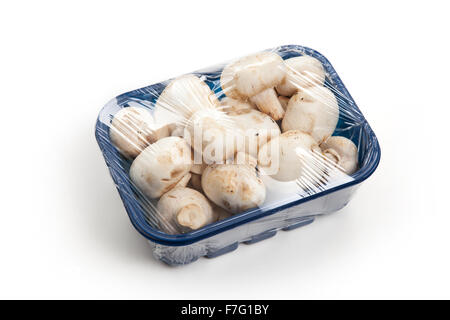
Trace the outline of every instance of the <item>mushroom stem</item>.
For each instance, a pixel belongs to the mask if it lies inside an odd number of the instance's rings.
[[[274,88],[269,88],[257,94],[250,98],[251,102],[257,105],[258,109],[262,112],[267,114],[272,117],[276,121],[281,119],[284,117],[285,111],[279,101],[278,96]]]
[[[183,207],[178,211],[177,216],[177,222],[182,226],[187,227],[194,230],[197,229],[206,224],[206,218],[203,213],[201,207],[196,204],[191,203]]]

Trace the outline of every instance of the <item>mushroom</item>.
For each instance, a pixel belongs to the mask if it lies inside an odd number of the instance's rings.
[[[219,101],[207,84],[198,77],[192,74],[188,74],[177,78],[171,81],[162,92],[155,104],[154,114],[155,120],[158,124],[163,125],[176,123],[177,125],[182,124],[198,110],[218,107]]]
[[[185,138],[190,144],[196,153],[202,155],[202,159],[206,164],[221,163],[227,159],[233,157],[235,153],[243,147],[244,141],[244,137],[232,119],[228,115],[221,111],[216,109],[207,109],[197,111],[188,121],[186,125]]]
[[[297,179],[301,179],[303,183],[312,183],[320,180],[323,174],[323,160],[320,147],[314,139],[308,134],[298,130],[290,130],[271,140],[260,149],[258,156],[258,160],[259,168],[262,173],[270,176],[279,181],[291,181]]]
[[[129,159],[133,159],[138,155],[148,146],[161,138],[169,135],[168,127],[162,127],[157,130],[152,116],[148,110],[138,107],[126,107],[117,112],[114,116],[112,120],[109,132],[111,142],[119,151],[122,155]]]
[[[275,87],[279,95],[290,97],[297,92],[309,87],[323,84],[325,79],[325,72],[320,61],[310,56],[305,55],[284,60],[286,67],[286,75],[282,82]]]
[[[284,111],[279,101],[276,93],[274,87],[281,83],[285,75],[285,66],[281,57],[275,53],[271,52],[262,52],[256,54],[250,55],[232,62],[223,69],[220,80],[222,89],[227,96],[232,98],[246,101],[248,99],[257,106],[259,110],[271,116],[275,120],[283,119]]]
[[[339,107],[335,96],[328,88],[315,86],[297,93],[290,99],[286,111],[286,113],[281,125],[283,133],[290,130],[300,130],[311,135],[319,144],[326,140],[334,131],[338,122],[339,114]]]
[[[278,96],[278,98],[280,102],[281,105],[286,112],[286,110],[287,106],[289,102],[290,97],[283,96],[279,95],[281,96]]]
[[[190,170],[192,165],[191,154],[190,148],[184,139],[177,137],[166,137],[147,147],[133,162],[130,169],[130,177],[133,183],[147,196],[151,198],[157,198],[169,190],[175,187]]]
[[[241,109],[234,111],[230,111],[226,114],[234,121],[245,137],[245,152],[252,156],[257,157],[259,147],[264,144],[272,138],[281,134],[279,127],[273,119],[267,115],[254,109]]]
[[[356,146],[351,140],[344,137],[338,136],[331,136],[319,146],[323,149],[323,154],[343,172],[349,175],[353,174],[357,170],[358,166],[358,151]]]
[[[235,112],[242,109],[253,109],[258,110],[256,106],[257,105],[255,105],[248,101],[243,101],[235,99],[228,97],[224,97],[220,102],[220,108],[224,111],[228,113],[229,112]]]
[[[159,217],[161,230],[168,233],[175,233],[174,229],[179,232],[183,233],[198,229],[208,224],[216,221],[217,217],[213,212],[212,208],[208,200],[199,192],[190,188],[180,187],[176,187],[163,195],[157,203],[157,210]]]
[[[214,164],[206,168],[202,176],[202,189],[208,198],[217,205],[231,213],[238,213],[248,209],[257,207],[262,205],[266,196],[266,189],[264,184],[259,177],[255,167],[251,165],[243,164]]]

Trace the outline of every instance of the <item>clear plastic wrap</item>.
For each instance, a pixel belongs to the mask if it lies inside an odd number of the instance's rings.
[[[251,243],[271,237],[279,230],[289,230],[312,222],[315,215],[330,213],[345,206],[358,185],[373,173],[380,159],[380,150],[376,137],[327,59],[314,50],[294,45],[271,49],[120,95],[109,102],[101,111],[96,126],[96,137],[133,225],[152,244],[154,256],[169,264],[187,264],[202,256],[213,257],[235,249],[240,242]]]

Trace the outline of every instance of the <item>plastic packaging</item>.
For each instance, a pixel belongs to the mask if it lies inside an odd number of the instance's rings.
[[[214,257],[236,249],[239,243],[249,244],[274,236],[278,230],[289,230],[311,223],[315,216],[337,211],[346,205],[359,185],[373,173],[380,161],[380,148],[375,135],[328,60],[315,50],[296,45],[287,45],[250,55],[216,66],[123,94],[111,100],[100,112],[96,126],[96,137],[132,224],[152,245],[154,256],[169,264],[187,264],[203,256]]]

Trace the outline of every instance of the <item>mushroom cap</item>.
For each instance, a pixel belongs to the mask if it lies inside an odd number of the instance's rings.
[[[233,111],[229,111],[228,114],[245,136],[245,152],[256,158],[257,156],[260,146],[266,143],[272,138],[281,134],[278,124],[269,116],[263,113],[253,109],[240,109]]]
[[[358,168],[358,150],[355,144],[351,140],[344,137],[338,136],[331,136],[325,141],[320,145],[325,155],[331,155],[333,158],[333,162],[336,162],[338,168],[344,172],[349,175],[353,174]]]
[[[156,123],[163,125],[174,123],[182,123],[198,110],[212,108],[216,108],[219,104],[218,99],[208,85],[198,77],[192,74],[188,74],[177,78],[171,81],[162,92],[155,104],[154,115]]]
[[[198,229],[210,223],[215,222],[217,217],[213,213],[212,208],[208,200],[199,192],[193,189],[184,187],[176,187],[164,194],[157,203],[157,212],[159,216],[160,226],[163,232],[174,233],[174,229],[182,233]]]
[[[291,97],[287,106],[286,113],[281,125],[283,133],[290,130],[300,130],[311,135],[319,144],[327,139],[334,131],[338,122],[339,116],[339,107],[335,96],[328,88],[316,86],[300,92]]]
[[[190,148],[184,139],[177,137],[166,137],[147,147],[133,162],[130,169],[130,177],[133,183],[147,196],[151,198],[157,198],[172,188],[190,171],[192,164]]]
[[[111,143],[118,149],[121,154],[127,158],[132,159],[142,152],[145,148],[159,139],[164,136],[168,136],[168,128],[164,127],[157,130],[150,112],[146,109],[138,107],[126,107],[117,112],[114,116],[112,120],[109,132]]]
[[[257,110],[257,106],[252,103],[249,101],[244,101],[228,97],[224,97],[220,102],[220,106],[221,110],[228,113],[229,112],[235,112],[242,109],[253,109]]]
[[[230,116],[219,110],[215,109],[204,109],[196,112],[187,122],[186,127],[189,137],[185,136],[185,138],[190,144],[196,153],[202,154],[202,158],[206,164],[221,163],[230,158],[239,150],[243,147],[244,141],[244,137]]]
[[[226,210],[232,213],[238,213],[248,209],[257,207],[263,204],[266,196],[266,189],[264,184],[257,174],[256,169],[250,165],[219,164],[208,166],[204,171],[202,177],[202,187],[204,192],[211,201]]]
[[[273,88],[281,82],[285,75],[285,68],[284,63],[281,57],[275,53],[266,51],[250,55],[231,62],[223,69],[220,80],[223,91],[227,96],[236,99],[245,100],[269,88]]]
[[[289,97],[302,89],[316,85],[323,85],[325,78],[325,71],[320,61],[310,56],[305,55],[284,60],[286,67],[286,75],[282,82],[276,86],[278,94]]]
[[[274,138],[266,144],[261,147],[258,156],[258,162],[260,171],[264,174],[270,175],[274,179],[281,181],[290,181],[301,178],[306,179],[319,179],[322,174],[323,167],[322,165],[323,161],[320,148],[316,142],[309,134],[296,130],[292,130],[284,133],[279,136]]]

